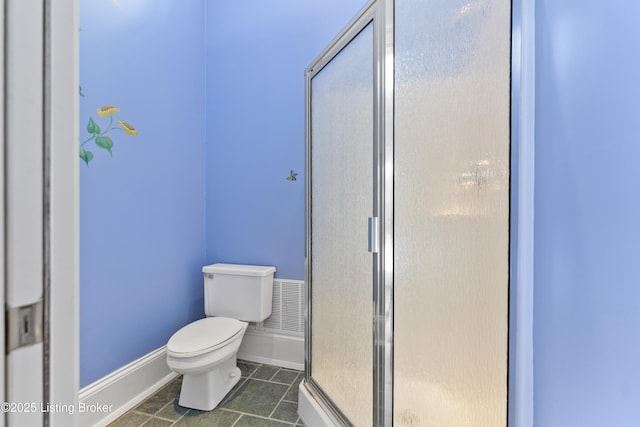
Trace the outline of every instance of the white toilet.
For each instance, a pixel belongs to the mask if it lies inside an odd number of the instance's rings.
[[[179,402],[180,406],[207,411],[213,410],[239,380],[241,375],[236,362],[236,356],[249,321],[261,322],[271,315],[273,278],[276,267],[229,264],[214,264],[203,267],[205,311],[207,317],[196,321],[178,330],[169,340],[167,346],[167,363],[170,369],[183,375],[182,385]]]

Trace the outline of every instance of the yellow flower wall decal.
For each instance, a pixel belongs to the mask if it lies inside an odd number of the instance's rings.
[[[116,122],[119,127],[113,125],[113,115],[119,112],[120,108],[110,105],[105,105],[97,110],[98,117],[105,117],[109,116],[109,122],[105,129],[90,117],[86,127],[86,132],[90,135],[87,139],[80,143],[80,157],[88,167],[90,161],[94,158],[94,154],[84,147],[92,140],[98,148],[105,150],[111,155],[113,150],[114,142],[107,134],[116,130],[123,131],[128,135],[137,136],[138,132],[131,124],[118,120]]]
[[[131,125],[125,122],[118,120],[117,119],[116,123],[121,126],[124,131],[128,134],[131,135],[136,136],[138,135],[138,131]]]
[[[120,111],[120,109],[114,106],[110,105],[106,105],[96,110],[98,114],[99,117],[103,117],[110,116]]]

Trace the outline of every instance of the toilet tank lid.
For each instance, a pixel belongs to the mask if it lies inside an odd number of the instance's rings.
[[[241,275],[248,276],[266,276],[275,272],[276,268],[272,266],[243,265],[239,264],[231,264],[217,263],[212,265],[204,266],[202,270],[203,273],[214,274]]]

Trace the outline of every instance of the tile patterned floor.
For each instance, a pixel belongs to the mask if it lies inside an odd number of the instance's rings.
[[[303,372],[244,361],[237,361],[242,373],[241,379],[215,410],[207,412],[179,407],[178,402],[182,378],[178,377],[110,425],[114,427],[134,427],[197,426],[220,427],[279,427],[304,426],[297,414],[298,386],[303,377]]]

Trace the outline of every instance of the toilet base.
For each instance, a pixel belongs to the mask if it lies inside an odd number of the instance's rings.
[[[183,374],[182,387],[178,404],[184,407],[206,411],[210,411],[216,408],[219,403],[238,382],[241,376],[241,371],[237,366],[236,355],[216,365],[213,370],[197,375]]]

